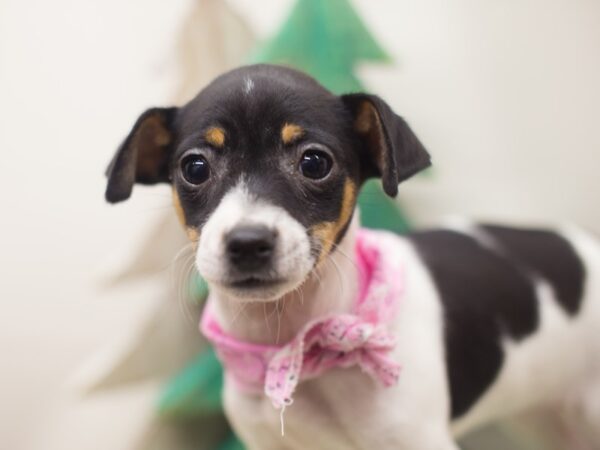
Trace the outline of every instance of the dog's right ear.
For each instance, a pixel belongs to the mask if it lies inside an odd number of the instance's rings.
[[[365,178],[372,176],[381,177],[384,191],[392,197],[396,196],[398,189],[398,184],[430,165],[430,156],[408,125],[401,117],[395,114],[387,103],[377,96],[361,93],[342,95],[342,100],[351,113],[354,129],[362,141],[366,157],[364,170]]]
[[[178,108],[152,108],[146,111],[139,117],[130,133],[118,149],[106,171],[108,180],[105,197],[108,202],[114,203],[126,200],[131,194],[134,183],[151,184],[162,182],[169,182],[169,159],[174,139],[173,124]]]

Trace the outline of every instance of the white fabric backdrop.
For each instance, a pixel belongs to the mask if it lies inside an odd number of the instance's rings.
[[[168,188],[137,188],[133,199],[126,205],[111,208],[103,203],[103,170],[111,155],[139,112],[148,106],[165,103],[172,96],[177,75],[174,52],[176,36],[190,5],[188,0],[75,1],[3,0],[0,4],[0,134],[1,163],[0,192],[3,209],[1,222],[0,351],[4,358],[0,375],[0,432],[2,447],[16,449],[52,409],[59,387],[84,358],[110,339],[117,339],[138,322],[146,306],[140,289],[134,297],[106,298],[98,288],[98,269],[139,240],[145,228],[171,204]],[[600,2],[590,0],[457,1],[450,3],[439,0],[355,0],[355,4],[378,39],[397,61],[393,67],[373,66],[360,69],[367,86],[387,99],[413,126],[433,155],[436,167],[431,177],[421,177],[401,188],[401,200],[420,224],[433,223],[447,213],[518,222],[573,221],[600,231],[600,176],[600,135],[598,128],[600,97]],[[234,4],[261,37],[272,33],[289,8],[290,0],[234,0]]]

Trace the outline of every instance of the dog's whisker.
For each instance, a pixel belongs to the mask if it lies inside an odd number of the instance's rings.
[[[285,302],[282,302],[278,301],[275,306],[277,313],[277,321],[278,319],[277,327],[276,344],[279,344],[281,332],[281,317],[283,310],[285,306]],[[280,311],[279,307],[280,303],[283,303],[282,308]]]
[[[265,325],[267,329],[269,336],[272,336],[272,333],[269,321],[269,317],[267,314],[267,306],[266,302],[263,302],[263,313],[264,317]]]
[[[359,268],[354,258],[350,256],[335,242],[331,240],[325,239],[323,239],[323,242],[332,245],[332,249],[329,255],[330,257],[328,258],[326,259],[333,259],[331,256],[333,255],[334,251],[338,254],[345,258],[352,264],[355,269],[359,270]]]
[[[245,309],[247,305],[247,303],[242,302],[239,307],[237,311],[234,314],[230,322],[230,326],[233,326],[238,318],[242,315],[244,314]],[[233,303],[230,305],[234,306]]]
[[[340,286],[340,292],[344,293],[343,292],[343,282],[341,274],[338,271],[338,269],[331,258],[327,258],[324,262],[322,266],[322,269],[326,269],[324,268],[329,265],[334,268],[333,269],[334,273],[335,271],[337,281]],[[329,295],[325,295],[325,302],[329,305],[334,299],[330,292]],[[319,285],[318,289],[320,290],[321,289],[321,285]]]
[[[188,277],[189,269],[187,268],[181,271],[175,282],[177,287],[176,286],[177,294],[177,305],[179,308],[180,312],[190,324],[194,324],[194,320],[191,313],[188,308],[189,304],[188,303],[187,296],[184,292],[184,286],[187,286],[189,283]],[[185,265],[189,265],[189,258]]]
[[[178,307],[181,313],[190,324],[190,325],[195,326],[195,320],[189,307],[188,299],[191,297],[190,292],[190,277],[191,271],[194,267],[193,263],[194,259],[194,253],[186,254],[186,251],[190,250],[193,244],[189,243],[181,248],[172,259],[171,266],[171,278],[174,290],[176,294]],[[180,265],[179,261],[182,257],[185,258]]]
[[[329,258],[329,260],[332,264],[335,270],[338,280],[340,287],[341,294],[343,297],[345,289],[344,287],[345,283],[344,283],[342,274],[338,264],[333,258]]]
[[[190,242],[190,243],[185,244],[175,255],[172,259],[171,264],[172,265],[174,265],[181,256],[187,251],[192,249],[193,245],[194,244]],[[191,256],[195,256],[193,254],[193,252]],[[187,255],[188,257],[191,255]]]
[[[297,290],[299,292],[300,296],[300,303],[302,307],[304,304],[304,290],[300,289],[300,287],[298,287]]]
[[[315,276],[317,283],[317,290],[318,292],[321,288],[323,284],[323,280],[321,272],[321,267],[315,267],[314,271],[313,272]]]
[[[190,304],[190,299],[192,298],[191,287],[191,278],[195,268],[194,266],[193,255],[186,261],[186,266],[187,266],[181,274],[181,278],[179,285],[178,301],[180,309],[188,322],[194,326],[196,320],[193,316]]]
[[[303,290],[299,288],[298,287],[298,291],[300,295],[300,302],[301,306],[304,306],[304,290]]]

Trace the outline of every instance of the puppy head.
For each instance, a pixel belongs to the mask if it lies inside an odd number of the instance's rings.
[[[108,169],[106,197],[109,202],[119,202],[130,197],[134,183],[171,182],[176,210],[190,237],[197,245],[196,266],[211,287],[239,300],[264,301],[274,300],[299,286],[316,266],[334,250],[350,223],[361,184],[370,177],[381,177],[385,193],[396,196],[399,183],[430,164],[429,156],[403,119],[394,114],[387,104],[376,96],[364,94],[333,95],[308,76],[284,67],[260,65],[237,69],[218,78],[182,108],[153,108],[142,114],[114,157]]]

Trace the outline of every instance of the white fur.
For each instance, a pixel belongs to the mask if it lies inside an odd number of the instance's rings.
[[[244,90],[245,94],[250,94],[254,87],[254,83],[252,79],[250,77],[246,77],[244,80]]]
[[[563,233],[574,245],[586,267],[587,283],[581,311],[572,319],[558,306],[550,285],[544,279],[536,282],[540,307],[540,325],[534,333],[518,343],[511,340],[504,341],[505,361],[499,377],[466,415],[454,423],[449,423],[449,398],[445,363],[441,301],[426,267],[410,244],[399,237],[389,236],[398,248],[397,256],[405,268],[405,290],[393,328],[399,339],[393,356],[403,367],[398,386],[374,391],[373,381],[358,369],[337,369],[299,385],[293,404],[285,410],[285,436],[281,438],[279,413],[264,396],[243,395],[226,381],[224,400],[226,412],[237,432],[250,450],[362,449],[456,450],[455,437],[482,424],[509,414],[550,403],[558,405],[572,404],[593,431],[600,425],[600,338],[600,247],[589,237],[577,230]],[[307,320],[331,311],[349,311],[354,298],[356,270],[350,258],[354,249],[355,220],[340,246],[321,270],[320,276],[311,276],[296,296],[289,296],[268,304],[250,304],[241,318],[232,326],[235,317],[230,308],[222,307],[220,319],[224,328],[241,338],[271,343],[290,339]],[[219,216],[218,223],[237,217],[246,217],[245,212],[229,206]],[[267,305],[277,313],[278,321],[262,313]],[[279,323],[280,331],[275,336],[270,328]]]

